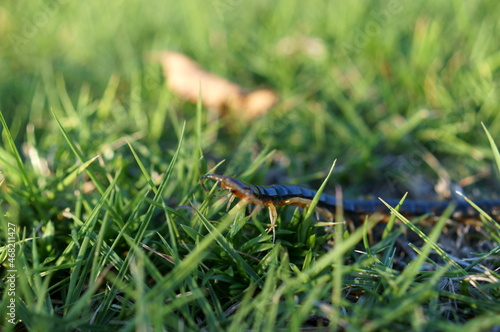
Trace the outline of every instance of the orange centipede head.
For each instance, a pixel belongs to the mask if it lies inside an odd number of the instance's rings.
[[[244,182],[233,177],[215,174],[205,174],[200,177],[200,181],[205,190],[209,191],[205,186],[203,182],[204,179],[210,179],[218,182],[221,188],[229,191],[235,196],[239,198],[245,199],[253,203],[257,204],[261,204],[260,200],[256,198],[253,189],[252,191],[252,186]]]

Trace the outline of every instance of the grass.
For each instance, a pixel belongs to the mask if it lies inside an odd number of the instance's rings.
[[[15,285],[4,271],[1,282],[0,328],[7,331],[27,329],[31,331],[172,330],[298,330],[316,327],[334,330],[486,331],[500,327],[499,225],[487,212],[470,227],[450,222],[446,213],[429,226],[423,215],[407,219],[394,210],[389,224],[377,225],[375,216],[354,230],[339,223],[331,233],[314,220],[311,212],[290,208],[279,209],[276,243],[265,231],[270,220],[264,211],[252,214],[242,207],[204,193],[197,179],[225,159],[217,171],[259,184],[278,182],[320,188],[334,160],[338,160],[323,191],[333,193],[335,184],[341,186],[345,198],[399,198],[438,199],[431,188],[440,180],[463,187],[467,199],[499,198],[500,155],[497,149],[500,131],[499,98],[500,49],[498,39],[498,2],[386,2],[276,1],[271,5],[264,1],[155,2],[146,4],[137,0],[81,3],[62,1],[3,2],[0,6],[0,39],[5,46],[0,57],[0,107],[2,127],[0,150],[0,259],[3,271],[17,270]],[[214,121],[204,107],[183,102],[166,89],[159,65],[143,60],[145,51],[170,48],[188,54],[208,69],[248,87],[270,86],[283,100],[267,115],[248,124],[222,119]],[[283,51],[283,37],[315,36],[316,53]],[[15,326],[7,321],[11,299],[15,299]]]

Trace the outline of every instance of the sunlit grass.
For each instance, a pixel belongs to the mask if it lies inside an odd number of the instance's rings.
[[[334,160],[338,160],[324,191],[332,194],[339,183],[346,197],[400,198],[406,190],[411,196],[427,182],[434,186],[445,170],[454,183],[463,184],[466,198],[498,198],[500,157],[497,149],[500,130],[498,82],[500,47],[492,32],[499,30],[497,1],[476,3],[388,2],[275,1],[272,5],[266,2],[214,1],[203,3],[151,3],[129,0],[105,2],[34,1],[27,5],[8,0],[0,5],[0,39],[5,47],[0,56],[0,104],[2,131],[0,150],[0,260],[7,271],[9,223],[16,224],[16,316],[30,331],[119,329],[124,330],[294,330],[314,326],[353,330],[487,330],[500,325],[499,224],[485,212],[477,241],[488,245],[466,261],[448,254],[439,240],[447,221],[445,214],[431,229],[422,227],[418,216],[389,225],[382,234],[371,218],[355,231],[340,223],[334,234],[321,227],[305,227],[313,212],[280,208],[275,244],[266,232],[269,221],[267,211],[255,212],[205,193],[197,180],[224,159],[217,171],[259,184],[277,181],[319,188]],[[184,103],[166,89],[160,67],[143,59],[146,51],[170,48],[190,55],[208,69],[250,88],[266,86],[277,91],[283,99],[269,114],[246,125],[224,119],[215,120],[203,106]],[[283,38],[314,37],[315,52],[283,50]],[[5,277],[1,282],[0,328],[10,331],[15,326],[5,321],[10,297]],[[425,154],[431,154],[441,165],[428,164]]]

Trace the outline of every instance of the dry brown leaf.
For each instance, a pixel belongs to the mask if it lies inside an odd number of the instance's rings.
[[[157,51],[148,54],[149,59],[161,63],[168,88],[177,95],[182,98],[195,103],[198,99],[201,87],[201,101],[208,109],[218,111],[220,115],[230,112],[237,116],[246,120],[250,120],[267,112],[271,107],[277,103],[278,98],[273,91],[265,89],[260,89],[248,92],[241,86],[226,79],[211,73],[203,69],[200,65],[190,58],[183,54],[177,52],[165,51]]]

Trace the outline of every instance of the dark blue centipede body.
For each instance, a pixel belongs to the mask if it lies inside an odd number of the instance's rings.
[[[277,203],[285,200],[291,198],[297,197],[307,199],[313,199],[316,193],[315,191],[309,189],[294,185],[275,185],[267,186],[253,185],[254,189],[253,193],[257,196],[256,197],[263,201],[271,201]],[[322,195],[320,199],[323,203],[327,204],[326,195]]]
[[[312,200],[316,194],[316,191],[295,185],[275,185],[265,186],[249,184],[245,182],[232,177],[213,174],[202,175],[202,179],[211,179],[220,182],[222,187],[241,197],[245,196],[252,195],[259,201],[263,203],[271,203],[277,205],[287,205],[286,200],[292,198],[301,198],[305,200]],[[469,216],[473,215],[477,215],[477,211],[468,203],[465,200],[453,202],[432,202],[409,200],[405,200],[398,210],[402,213],[417,215],[424,214],[441,214],[452,203],[455,207],[455,211]],[[350,200],[344,199],[342,203],[344,212],[357,213],[372,213],[377,211],[386,212],[388,211],[387,207],[379,200]],[[500,219],[500,200],[480,200],[474,202],[478,207],[487,212],[491,212],[496,219]],[[335,196],[323,194],[319,197],[318,206],[333,212],[335,210],[337,203]],[[391,206],[395,207],[399,204],[399,200],[395,199],[384,200]]]

